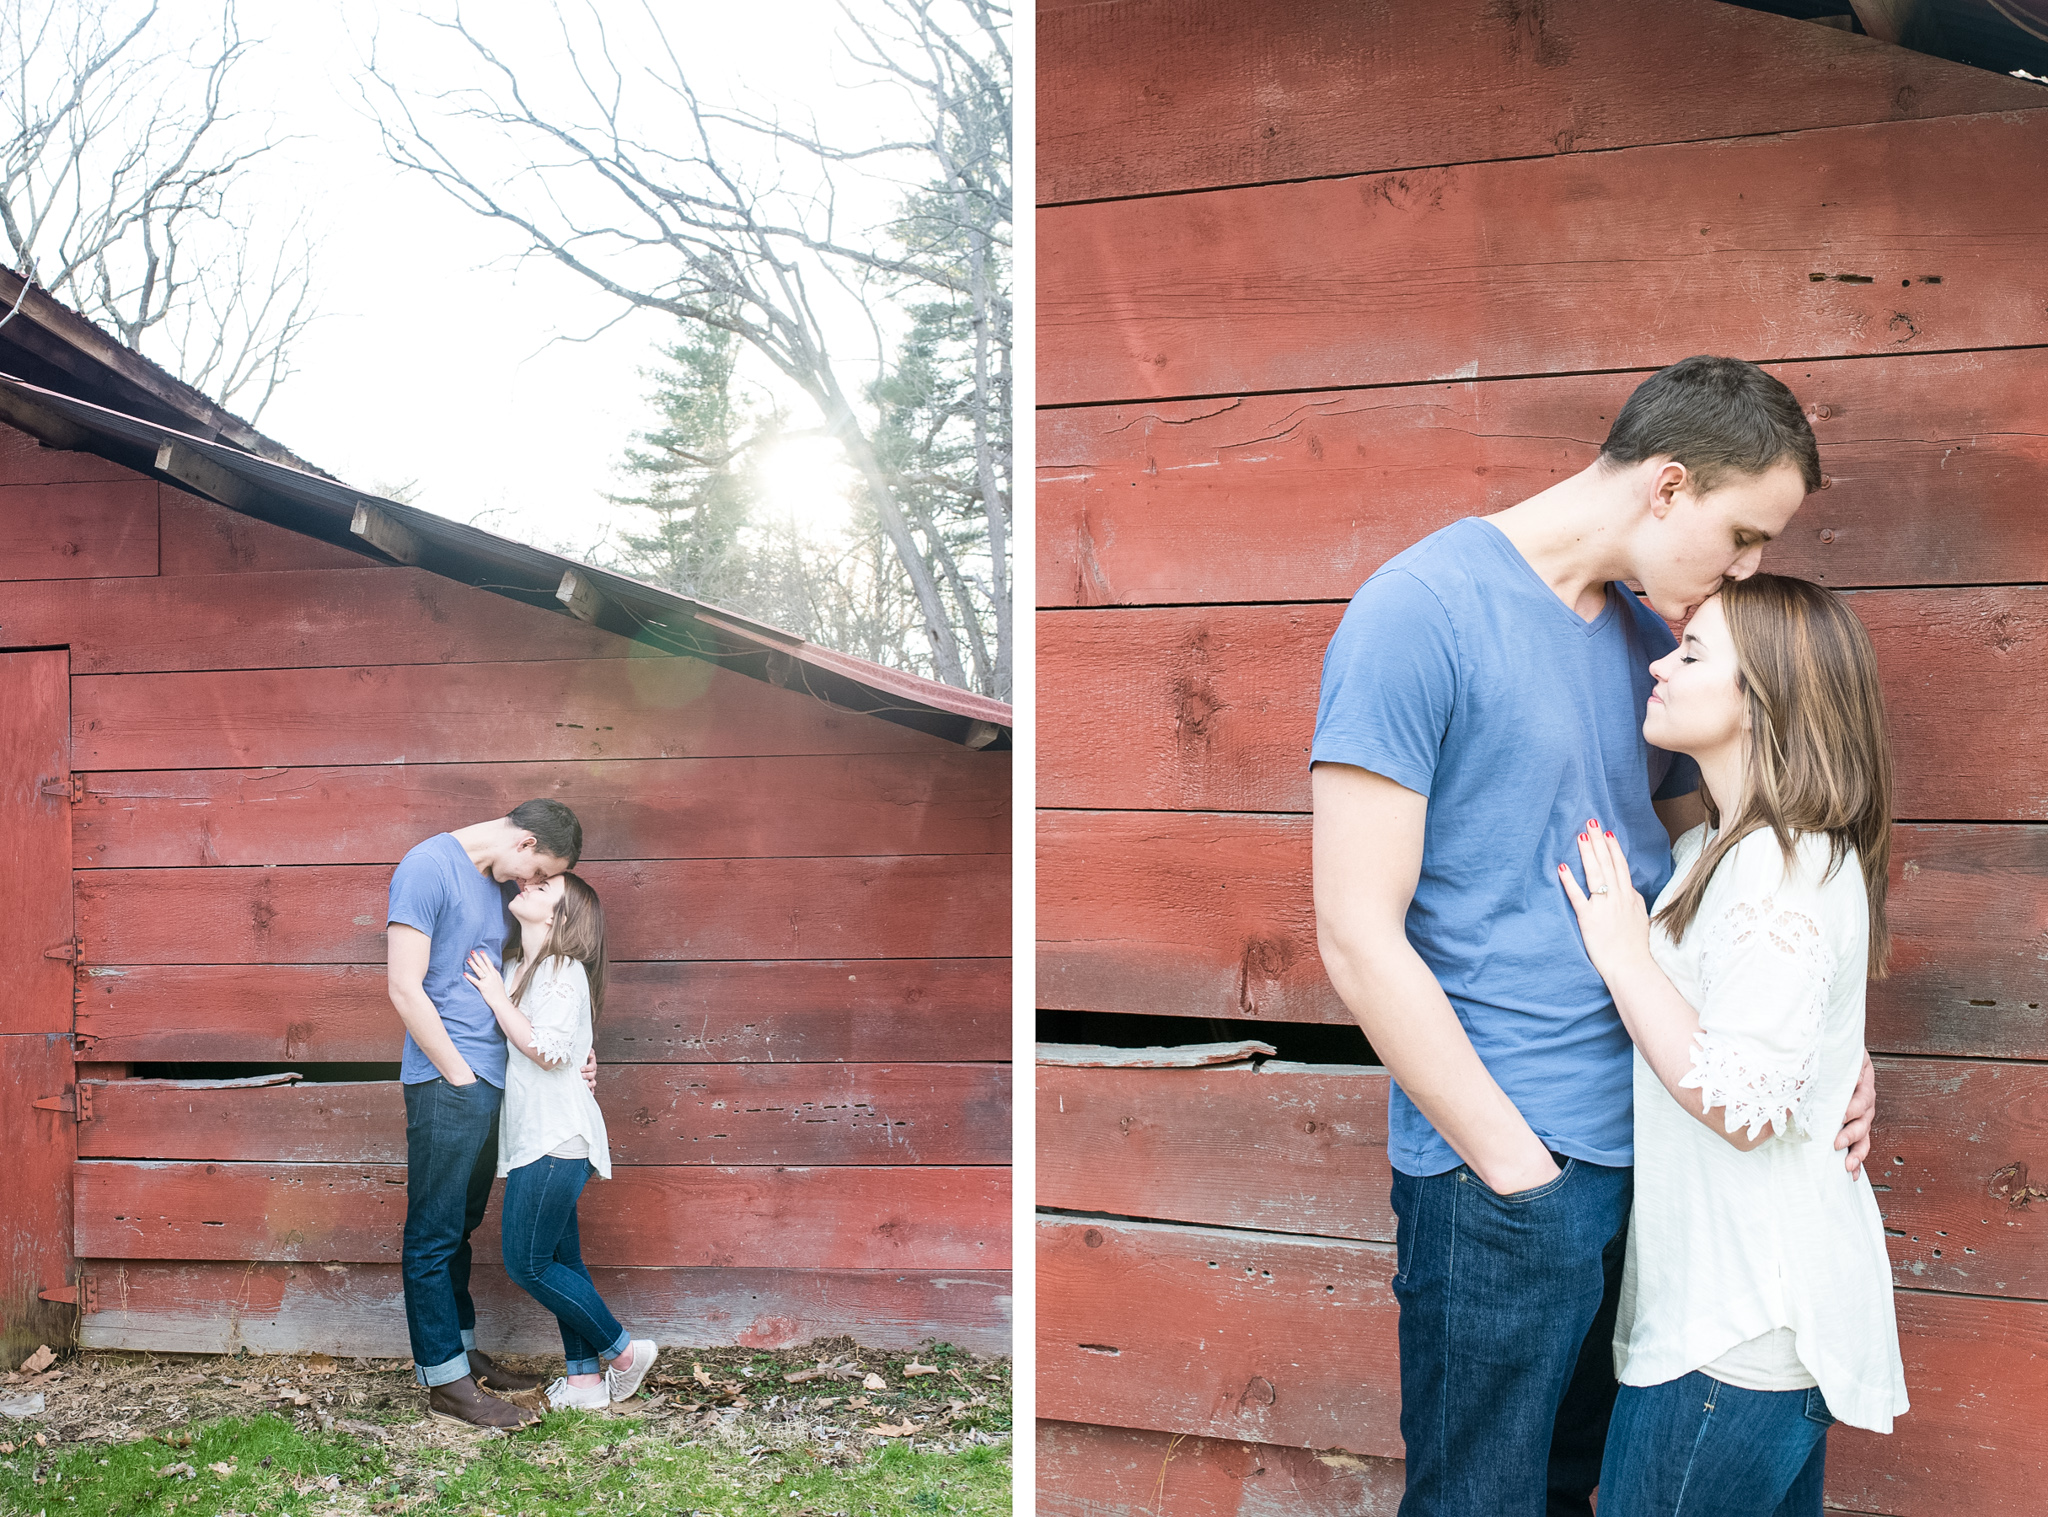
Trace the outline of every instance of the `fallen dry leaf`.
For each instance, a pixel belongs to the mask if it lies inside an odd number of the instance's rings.
[[[888,1386],[886,1381],[878,1374],[869,1371],[862,1383],[864,1389],[871,1391],[887,1390]]]
[[[196,1470],[188,1463],[180,1461],[157,1469],[153,1473],[160,1478],[190,1478],[196,1475]]]
[[[868,1397],[862,1396],[848,1398],[847,1405],[851,1408],[864,1408],[871,1407],[873,1403]]]
[[[810,1404],[814,1407],[820,1409],[829,1408],[837,1404],[840,1398],[836,1397],[824,1397]]]
[[[869,1433],[889,1437],[908,1437],[921,1430],[921,1426],[913,1423],[907,1418],[899,1425],[883,1424],[868,1428]]]
[[[16,1451],[16,1444],[5,1442],[0,1442],[0,1455],[11,1454]]]
[[[41,1346],[20,1365],[19,1372],[25,1374],[36,1374],[46,1369],[55,1362],[56,1355],[47,1344]]]
[[[807,1382],[833,1374],[831,1369],[823,1367],[789,1373],[784,1376],[785,1383],[796,1384]]]
[[[225,1461],[217,1461],[206,1466],[211,1472],[222,1478],[227,1478],[235,1472],[232,1464]]]
[[[34,1435],[34,1441],[38,1447],[47,1447],[47,1441],[46,1437],[43,1433],[39,1432]]]
[[[903,1369],[904,1377],[912,1377],[928,1375],[936,1375],[942,1372],[938,1367],[920,1364],[914,1360]]]
[[[705,1371],[701,1363],[693,1363],[693,1376],[700,1385],[710,1387],[713,1383],[712,1377]]]
[[[315,1353],[307,1360],[307,1373],[312,1374],[329,1375],[338,1373],[338,1366],[335,1359],[324,1353]]]

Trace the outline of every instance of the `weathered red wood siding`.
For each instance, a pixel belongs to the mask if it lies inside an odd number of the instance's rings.
[[[2048,91],[1812,25],[1686,0],[1558,0],[1538,6],[1111,0],[1039,5],[1039,1004],[1046,1009],[1328,1023],[1349,1020],[1320,971],[1310,913],[1307,755],[1322,651],[1349,595],[1391,553],[1452,519],[1502,508],[1587,464],[1620,402],[1646,371],[1695,351],[1731,352],[1771,365],[1812,408],[1828,481],[1766,563],[1847,590],[1880,646],[1900,757],[1896,972],[1869,999],[1883,1115],[1872,1163],[1891,1237],[1913,1411],[1890,1439],[1837,1430],[1830,1455],[1830,1506],[1867,1513],[2034,1512],[2048,1477],[2048,1216],[1989,1196],[1990,1175],[2015,1159],[2048,1168],[2048,731],[2038,662],[2048,650],[2048,377],[2037,251],[2048,244]],[[1400,1487],[1383,1071],[1283,1064],[1226,1070],[1039,1070],[1039,1507],[1057,1512],[1393,1511]]]
[[[0,1024],[10,1046],[56,1034],[64,1068],[6,1049],[0,1128],[77,1211],[46,1217],[60,1277],[76,1242],[81,1342],[109,1347],[407,1352],[396,1264],[403,1209],[404,1107],[395,1082],[194,1089],[173,1082],[92,1078],[134,1064],[390,1062],[402,1035],[384,992],[384,906],[391,868],[412,843],[542,794],[569,802],[586,824],[586,874],[607,900],[615,971],[597,1048],[618,1177],[589,1194],[590,1259],[624,1314],[669,1342],[775,1345],[840,1333],[907,1348],[931,1337],[1006,1352],[1009,1314],[1009,774],[1007,753],[974,752],[408,568],[392,567],[228,512],[83,453],[54,452],[0,427],[0,648],[64,648],[55,740],[77,773],[63,800],[1,797],[60,813],[56,940],[78,932],[80,966],[28,956],[20,971],[57,975],[56,1023]],[[489,1262],[482,1265],[486,1338],[546,1353],[553,1329]],[[29,1109],[26,1101],[68,1089],[74,1030],[87,1115]],[[496,1258],[495,1212],[478,1237],[480,1260]]]

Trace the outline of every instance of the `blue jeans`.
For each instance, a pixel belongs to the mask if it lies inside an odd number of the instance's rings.
[[[1834,1421],[1819,1390],[1755,1391],[1731,1386],[1696,1371],[1654,1387],[1623,1386],[1614,1409],[1600,1484],[1600,1517],[1821,1517],[1826,1431]]]
[[[556,1315],[562,1338],[568,1375],[597,1373],[601,1358],[616,1357],[627,1348],[631,1337],[606,1307],[581,1259],[576,1209],[578,1199],[593,1169],[586,1159],[545,1156],[509,1172],[504,1199],[502,1235],[505,1267],[513,1281]]]
[[[496,1168],[498,1119],[503,1092],[480,1077],[460,1088],[438,1078],[403,1086],[407,1112],[407,1212],[403,1236],[402,1273],[409,1334],[417,1380],[428,1387],[449,1383],[471,1374],[466,1349],[474,1344],[475,1311],[469,1290],[471,1262],[470,1237],[485,1213]]]
[[[1406,1486],[1399,1517],[1586,1517],[1616,1391],[1610,1350],[1632,1197],[1632,1170],[1561,1158],[1561,1175],[1535,1190],[1498,1196],[1465,1166],[1427,1178],[1394,1171],[1392,1198],[1396,1214],[1402,1433],[1406,1444]]]

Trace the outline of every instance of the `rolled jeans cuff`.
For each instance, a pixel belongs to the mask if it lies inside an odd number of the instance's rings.
[[[599,1358],[592,1358],[569,1361],[565,1364],[565,1376],[594,1375],[601,1372],[602,1366]]]
[[[415,1367],[415,1373],[419,1384],[430,1388],[451,1383],[471,1375],[471,1369],[466,1352],[434,1367]]]
[[[630,1329],[622,1328],[619,1337],[609,1348],[602,1351],[602,1358],[613,1359],[624,1353],[631,1343]]]
[[[462,1345],[465,1350],[473,1350],[476,1346],[476,1336],[473,1329],[461,1329],[460,1334]]]

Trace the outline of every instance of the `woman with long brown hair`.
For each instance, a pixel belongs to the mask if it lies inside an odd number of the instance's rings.
[[[606,1307],[582,1261],[575,1207],[592,1171],[610,1179],[608,1139],[601,1111],[580,1075],[603,1004],[607,970],[602,907],[594,890],[576,874],[568,873],[528,886],[506,906],[518,932],[509,935],[504,957],[511,989],[483,952],[471,954],[467,976],[491,1007],[510,1047],[522,1056],[508,1060],[497,1170],[506,1181],[502,1225],[504,1262],[511,1279],[556,1315],[565,1348],[565,1374],[544,1391],[550,1406],[598,1409],[633,1395],[656,1359],[657,1345],[631,1336]]]
[[[1697,759],[1709,821],[1677,840],[1671,879],[1651,909],[1633,887],[1619,839],[1593,825],[1578,840],[1585,887],[1560,863],[1587,947],[1635,1044],[1635,1199],[1614,1350],[1620,1384],[1598,1488],[1601,1517],[1819,1517],[1827,1427],[1836,1419],[1884,1433],[1907,1405],[1881,1218],[1866,1175],[1848,1175],[1824,1137],[1839,1128],[1863,1059],[1865,980],[1884,971],[1891,773],[1874,651],[1863,627],[1839,597],[1803,580],[1761,574],[1729,583],[1694,614],[1676,651],[1655,663],[1643,730],[1650,744]]]

